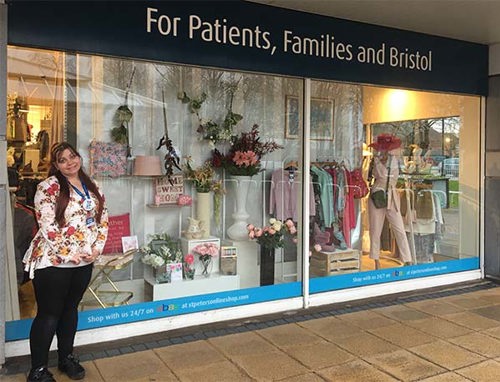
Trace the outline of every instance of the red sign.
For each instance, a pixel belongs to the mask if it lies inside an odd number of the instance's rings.
[[[183,174],[177,174],[170,177],[171,183],[167,177],[156,178],[154,185],[154,205],[171,204],[177,204],[178,198],[184,191],[183,178]]]
[[[109,227],[107,240],[105,246],[103,250],[103,254],[120,253],[122,252],[122,236],[130,236],[130,214],[126,212],[126,214],[114,216],[109,216]]]

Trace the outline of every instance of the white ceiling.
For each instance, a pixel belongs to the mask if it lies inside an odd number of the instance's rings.
[[[357,21],[424,33],[490,45],[500,42],[500,0],[250,0],[254,2]]]

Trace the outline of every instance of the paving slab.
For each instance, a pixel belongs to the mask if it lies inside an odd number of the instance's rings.
[[[500,363],[493,360],[489,360],[469,367],[457,370],[455,372],[473,381],[482,382],[498,382],[500,374]]]
[[[410,308],[404,305],[395,305],[393,306],[386,307],[375,309],[374,308],[374,312],[381,314],[387,317],[397,321],[406,321],[419,320],[432,317],[428,314],[415,309]]]
[[[312,370],[317,370],[348,362],[354,360],[356,357],[343,350],[337,346],[327,341],[323,341],[319,343],[298,345],[294,346],[290,346],[283,349],[283,351],[307,367]]]
[[[251,377],[259,381],[279,380],[296,376],[308,373],[311,370],[309,370],[291,357],[283,352],[279,351],[272,351],[274,352],[261,353],[246,355],[235,356],[231,359]]]
[[[405,350],[398,350],[398,351],[367,357],[366,360],[370,363],[382,369],[388,373],[403,381],[413,381],[432,376],[443,372],[446,370],[436,365]]]
[[[452,370],[464,367],[487,360],[484,357],[475,353],[458,346],[442,340],[441,340],[427,344],[412,347],[408,350],[425,359],[449,370]]]
[[[369,330],[369,332],[377,336],[398,346],[403,347],[410,347],[436,341],[436,337],[430,335],[406,325],[401,324],[397,324],[376,329]]]
[[[321,377],[314,373],[308,373],[306,374],[292,377],[283,379],[280,381],[293,382],[324,382],[325,380]]]
[[[274,346],[254,332],[248,332],[246,333],[241,333],[211,338],[207,341],[218,349],[229,358],[236,356],[251,355],[261,353],[267,353],[277,350]]]
[[[363,311],[345,314],[339,315],[338,318],[350,324],[354,325],[363,329],[370,329],[383,327],[391,325],[398,323],[397,322],[382,315],[369,310],[370,311]]]
[[[310,344],[322,342],[323,338],[317,335],[312,331],[306,329],[296,324],[288,324],[286,325],[281,325],[256,331],[256,333],[260,335],[275,345],[279,347],[304,344]]]
[[[197,382],[201,381],[206,382],[218,382],[225,381],[238,382],[255,381],[253,379],[232,363],[227,360],[220,362],[216,362],[199,366],[196,364],[196,360],[191,359],[191,366],[184,368],[181,370],[176,369],[175,372],[180,381],[193,382]]]
[[[480,333],[472,333],[467,335],[449,339],[448,341],[479,354],[489,358],[500,357],[500,340]]]
[[[360,333],[360,328],[356,326],[334,317],[328,317],[309,321],[304,321],[297,324],[309,330],[326,339],[333,341],[340,338],[345,338],[356,335]]]
[[[405,323],[407,325],[424,332],[437,337],[444,338],[448,338],[461,336],[472,332],[472,330],[467,328],[463,326],[458,325],[451,322],[437,317],[420,320],[409,321]]]
[[[475,297],[471,297],[466,294],[465,295],[453,296],[443,299],[445,302],[468,310],[483,307],[492,304],[487,301]]]
[[[477,309],[474,309],[473,312],[484,317],[494,320],[498,321],[500,324],[500,305],[495,305],[493,306],[485,307]]]
[[[394,345],[371,334],[363,332],[355,336],[348,337],[344,338],[336,339],[335,343],[345,350],[359,357],[369,356],[370,355],[396,351],[400,348]]]
[[[498,339],[500,339],[500,327],[494,327],[496,328],[492,328],[481,331],[482,334],[488,335],[494,337]]]
[[[119,356],[100,359],[94,361],[99,372],[106,382],[122,381],[133,382],[142,382],[155,380],[168,382],[171,381],[179,381],[165,364],[152,350],[148,350]]]
[[[319,370],[318,373],[320,375],[328,381],[337,382],[358,382],[362,381],[379,382],[389,382],[398,381],[395,378],[383,372],[366,362],[361,360],[356,360],[345,364],[325,369]]]
[[[218,362],[225,361],[226,359],[223,354],[208,342],[206,341],[196,341],[192,342],[154,349],[156,355],[177,374],[181,371],[195,366],[200,367],[206,366]]]
[[[441,374],[428,378],[423,379],[418,382],[470,382],[470,380],[464,377],[453,372],[446,372],[448,373]]]
[[[500,327],[500,321],[491,319],[475,313],[474,311],[467,311],[462,313],[452,314],[447,314],[440,317],[444,319],[476,331],[497,327]]]
[[[437,301],[432,301],[424,300],[426,301],[421,301],[409,303],[405,304],[407,307],[421,311],[430,315],[437,316],[448,314],[463,312],[465,309],[461,307],[447,303],[443,301],[435,302]]]

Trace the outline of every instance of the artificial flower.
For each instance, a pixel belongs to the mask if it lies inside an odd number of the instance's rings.
[[[215,149],[212,156],[212,166],[215,168],[223,168],[227,170],[230,175],[241,175],[252,176],[257,174],[261,169],[261,161],[263,156],[283,147],[272,140],[264,143],[260,141],[258,125],[254,125],[249,132],[243,132],[239,135],[231,136],[231,148],[227,154],[223,154],[219,150]]]
[[[249,239],[255,239],[257,243],[266,248],[282,248],[285,242],[284,238],[286,234],[292,236],[292,242],[297,243],[296,238],[294,236],[297,232],[294,222],[290,219],[284,222],[281,221],[274,218],[269,219],[269,225],[261,228],[251,224],[247,225],[248,235]]]

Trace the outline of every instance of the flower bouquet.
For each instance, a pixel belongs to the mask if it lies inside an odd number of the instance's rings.
[[[179,249],[176,241],[172,239],[169,235],[165,233],[150,235],[150,242],[146,245],[142,246],[139,251],[142,255],[141,261],[145,264],[150,265],[155,271],[157,283],[170,282],[171,278],[171,274],[167,270],[167,264],[182,263],[182,253]]]
[[[252,176],[257,174],[261,168],[261,161],[263,156],[283,147],[278,144],[274,141],[269,141],[264,143],[260,140],[259,133],[259,126],[255,124],[249,132],[243,132],[239,135],[231,136],[231,147],[228,153],[224,155],[217,149],[213,150],[212,165],[215,168],[223,168],[227,170],[230,175],[235,175]]]
[[[247,227],[248,233],[248,237],[253,240],[256,240],[258,244],[265,248],[280,248],[284,247],[284,240],[285,234],[289,234],[294,242],[297,242],[296,236],[297,230],[293,221],[289,219],[283,222],[274,218],[271,218],[268,225],[261,228],[250,224]]]
[[[213,258],[219,256],[219,248],[216,244],[212,243],[203,243],[195,246],[191,251],[193,255],[197,255],[203,267],[202,271],[202,275],[208,277],[210,273],[210,270]]]

